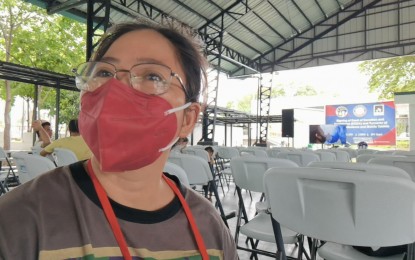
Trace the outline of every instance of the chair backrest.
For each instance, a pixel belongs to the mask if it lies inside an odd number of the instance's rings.
[[[35,146],[31,147],[32,154],[36,155],[40,155],[40,151],[41,152],[43,148],[42,147],[38,145],[39,146]]]
[[[53,152],[57,166],[63,166],[68,165],[74,163],[78,161],[78,159],[74,152],[71,150],[64,148],[54,148],[54,152]]]
[[[379,150],[374,153],[376,154],[391,155],[395,153],[395,150]]]
[[[357,155],[366,154],[373,154],[377,152],[379,150],[373,149],[358,149],[357,151]]]
[[[220,158],[225,159],[231,159],[240,156],[239,151],[237,148],[232,147],[218,146],[217,149],[217,154]]]
[[[309,167],[325,168],[336,169],[351,170],[360,171],[363,173],[377,174],[396,177],[400,177],[408,180],[412,180],[410,175],[404,170],[393,166],[380,165],[361,163],[344,162],[340,162],[334,161],[336,162],[313,162],[309,164]]]
[[[415,182],[415,157],[407,157],[389,156],[385,156],[383,157],[379,157],[370,159],[368,162],[370,164],[374,164],[387,165],[396,167],[400,168],[404,170],[410,175],[412,180]]]
[[[290,160],[294,162],[300,166],[306,166],[311,162],[320,160],[320,158],[317,154],[309,152],[301,151],[288,151],[286,152],[282,152],[278,153],[277,158],[286,159]]]
[[[366,163],[370,160],[374,158],[378,158],[393,157],[406,157],[401,155],[383,154],[378,154],[374,153],[372,154],[362,154],[357,156],[356,161],[358,163]]]
[[[172,175],[174,175],[178,177],[181,183],[187,186],[189,186],[189,181],[186,173],[185,170],[178,165],[171,162],[166,162],[164,169],[164,172],[166,172]]]
[[[359,171],[349,170],[338,170],[308,167],[300,167],[298,168],[273,168],[267,171],[264,177],[265,193],[271,209],[272,217],[283,226],[310,237],[341,244],[378,247],[400,245],[415,242],[415,183],[406,181],[406,179],[376,174],[363,174]]]
[[[263,192],[263,176],[265,172],[269,169],[273,167],[299,167],[296,163],[286,159],[269,158],[263,157],[248,156],[246,157],[240,157],[231,159],[230,163],[235,183],[238,187],[252,191],[257,192]]]
[[[352,159],[357,157],[357,151],[358,150],[347,147],[343,147],[339,148],[336,148],[341,151],[347,151],[345,152],[349,153],[349,157]]]
[[[184,169],[188,179],[190,185],[205,184],[210,181],[214,179],[210,168],[207,161],[198,156],[176,153],[171,153],[168,159],[168,161],[177,165]]]
[[[208,152],[203,149],[189,147],[185,147],[187,148],[182,149],[182,153],[184,154],[188,154],[201,157],[202,158],[208,162],[209,162],[209,156]]]
[[[273,147],[275,148],[270,148],[266,149],[266,151],[268,155],[268,157],[277,158],[277,154],[281,152],[295,151],[295,149],[294,148],[282,147]]]
[[[320,157],[320,161],[328,162],[332,162],[336,161],[336,155],[333,153],[327,151],[323,151],[319,150],[320,151],[314,151],[314,153],[318,155]]]
[[[30,154],[26,152],[17,152],[12,154],[15,163],[18,169],[20,183],[24,183],[52,169],[56,168],[53,162],[49,159],[38,155]]]
[[[251,154],[258,157],[268,157],[266,150],[257,148],[253,148],[247,147],[249,148],[243,148],[239,150],[240,154],[245,153]]]
[[[327,151],[334,153],[336,156],[336,161],[343,162],[350,162],[351,160],[349,153],[343,150],[335,149],[327,149]]]
[[[415,156],[415,150],[407,151],[397,150],[393,152],[393,155],[397,155],[410,156]]]

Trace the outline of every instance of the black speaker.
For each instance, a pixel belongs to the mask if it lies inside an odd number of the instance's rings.
[[[294,109],[283,109],[282,112],[282,137],[294,137]]]

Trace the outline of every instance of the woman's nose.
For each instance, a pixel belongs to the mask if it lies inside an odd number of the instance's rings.
[[[130,86],[130,72],[126,70],[119,70],[121,71],[117,71],[116,75],[116,79],[120,81],[129,86]]]

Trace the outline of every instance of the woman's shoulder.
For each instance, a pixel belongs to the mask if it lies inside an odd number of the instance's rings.
[[[54,198],[60,194],[65,197],[66,191],[70,185],[67,183],[71,181],[69,167],[58,167],[35,178],[27,182],[16,187],[12,190],[1,196],[0,201],[0,210],[14,207],[17,205],[23,206],[22,205],[38,204],[40,201],[44,201],[51,197],[52,193]]]

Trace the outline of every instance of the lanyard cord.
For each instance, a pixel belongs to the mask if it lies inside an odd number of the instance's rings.
[[[172,180],[171,180],[163,174],[162,176],[163,178],[178,197],[184,209],[186,215],[190,224],[192,231],[195,237],[198,248],[202,256],[202,260],[208,260],[209,258],[208,253],[207,255],[207,250],[202,237],[190,209],[182,194]]]
[[[114,235],[120,248],[122,254],[125,260],[132,260],[130,253],[120,227],[106,193],[104,189],[98,180],[93,170],[91,160],[88,160],[87,165],[88,171],[99,199],[104,211],[106,217],[110,225]],[[189,207],[183,196],[173,181],[168,178],[163,174],[162,177],[178,197],[181,203],[190,224],[193,233],[195,237],[198,248],[202,256],[202,260],[208,260],[209,258],[206,247],[204,243],[203,239],[197,227],[196,223]]]
[[[111,227],[113,233],[115,237],[120,248],[122,254],[125,260],[132,260],[132,258],[129,251],[124,237],[111,205],[105,191],[102,186],[99,182],[92,168],[91,160],[89,160],[87,164],[89,174],[91,178],[99,199],[104,211],[106,217]]]

